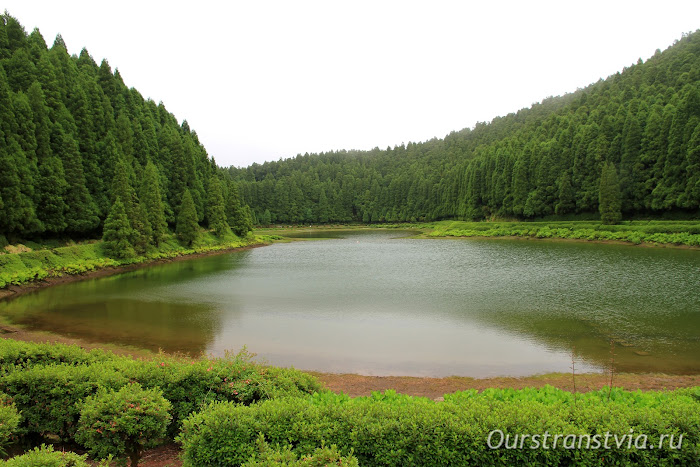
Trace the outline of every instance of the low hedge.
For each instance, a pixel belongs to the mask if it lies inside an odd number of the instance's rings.
[[[350,399],[346,396],[322,393],[303,398],[271,400],[250,406],[242,406],[226,402],[215,403],[185,420],[178,441],[182,444],[185,464],[192,466],[237,466],[246,462],[256,453],[256,440],[260,433],[268,443],[275,445],[291,445],[294,453],[300,456],[310,455],[323,443],[336,445],[342,454],[353,452],[360,465],[411,466],[466,465],[625,465],[629,464],[662,465],[697,465],[700,454],[700,407],[697,390],[649,393],[604,390],[576,396],[550,387],[522,391],[490,390],[480,394],[473,390],[445,397],[444,402],[398,395],[390,391],[365,398]],[[530,448],[529,441],[520,449],[491,448],[488,443],[490,433],[495,433],[492,444],[497,445],[501,435],[493,430],[499,430],[512,441],[515,435],[555,434],[581,436],[583,449],[568,449],[561,437],[557,449]],[[627,438],[620,449],[611,441],[611,449],[585,449],[585,436],[603,436],[607,433],[619,436],[647,436],[647,446],[654,445],[656,449],[627,449]],[[682,436],[682,449],[658,448],[661,435]]]

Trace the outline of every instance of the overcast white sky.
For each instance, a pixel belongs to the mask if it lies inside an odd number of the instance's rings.
[[[241,166],[313,152],[341,149],[369,149],[431,139],[529,106],[548,96],[574,91],[668,47],[684,33],[700,29],[700,1],[428,1],[145,1],[61,1],[3,0],[0,5],[19,20],[28,32],[38,27],[50,47],[56,34],[61,32],[71,54],[86,47],[98,64],[105,57],[113,68],[118,68],[126,84],[167,107],[180,120],[186,119],[219,165]]]

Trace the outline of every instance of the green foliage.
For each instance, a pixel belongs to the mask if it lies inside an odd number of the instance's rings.
[[[0,461],[0,465],[4,467],[89,467],[87,460],[87,454],[81,455],[71,452],[59,451],[55,451],[53,446],[48,446],[42,445],[19,456],[14,457],[5,461]],[[109,465],[107,463],[99,463],[100,467]]]
[[[63,275],[81,274],[103,268],[139,263],[191,254],[236,248],[261,243],[260,239],[253,237],[241,239],[230,235],[219,238],[207,232],[199,234],[192,246],[184,247],[176,242],[172,235],[165,236],[158,248],[150,248],[145,254],[121,259],[107,256],[103,242],[89,242],[71,246],[55,247],[55,242],[47,242],[42,245],[50,247],[34,251],[0,255],[0,288],[10,285],[17,285],[36,280]],[[40,244],[35,244],[38,248],[42,248]]]
[[[77,433],[75,439],[89,450],[94,457],[102,458],[112,455],[118,457],[125,455],[129,457],[132,466],[137,466],[144,449],[157,446],[165,437],[168,424],[171,418],[168,412],[171,408],[170,402],[166,400],[159,389],[143,389],[137,382],[125,386],[118,390],[102,390],[95,395],[86,399],[82,405]]]
[[[4,448],[15,438],[17,428],[21,419],[20,415],[17,410],[15,405],[11,398],[4,393],[0,393],[0,456],[5,454]]]
[[[121,259],[135,257],[136,253],[131,242],[134,236],[132,228],[126,213],[125,208],[118,196],[113,203],[105,223],[103,235],[103,245],[105,252],[108,256]]]
[[[219,179],[217,176],[213,176],[209,182],[207,212],[207,216],[209,228],[213,229],[216,235],[220,237],[224,236],[229,230],[229,226],[226,219],[224,198]]]
[[[428,235],[434,237],[505,237],[509,236],[543,238],[556,238],[598,241],[616,241],[634,243],[669,244],[693,246],[700,246],[700,223],[694,221],[690,222],[670,221],[630,221],[615,225],[609,225],[584,221],[522,222],[479,222],[443,221],[426,228],[431,230]]]
[[[292,452],[299,456],[309,455],[324,443],[334,443],[341,454],[353,453],[360,465],[513,465],[517,464],[558,465],[598,465],[603,453],[608,464],[623,465],[631,463],[655,464],[661,461],[680,464],[695,461],[700,451],[700,414],[698,402],[685,391],[641,393],[614,389],[609,402],[607,390],[578,395],[575,405],[572,394],[546,386],[542,389],[472,391],[446,396],[444,402],[399,395],[392,391],[354,399],[329,393],[320,393],[304,398],[271,400],[248,407],[227,403],[215,403],[185,420],[179,441],[183,444],[185,465],[238,465],[255,456],[257,440],[261,434],[270,445],[292,446]],[[683,435],[682,450],[668,448],[643,450],[613,447],[608,450],[565,449],[560,445],[555,449],[491,449],[486,441],[492,430],[501,430],[506,434],[591,434],[646,434],[649,443],[658,447],[661,434]]]
[[[148,217],[148,221],[151,227],[151,243],[157,247],[164,238],[168,231],[165,215],[165,209],[160,187],[160,180],[157,167],[150,160],[145,169],[140,195],[141,202]]]
[[[229,173],[261,223],[394,222],[429,222],[440,219],[476,220],[498,218],[531,219],[553,215],[597,214],[603,161],[610,161],[618,167],[623,214],[627,217],[669,214],[676,217],[691,213],[695,218],[700,207],[699,156],[698,148],[700,111],[695,103],[700,89],[696,77],[700,71],[700,32],[685,35],[667,50],[598,82],[564,96],[549,98],[519,111],[449,134],[445,138],[367,151],[340,151],[303,155],[243,168],[229,167]],[[269,222],[264,213],[270,211]]]
[[[19,371],[14,371],[5,375],[0,383],[0,389],[11,396],[22,414],[22,427],[26,432],[41,435],[54,435],[66,441],[74,437],[79,416],[79,403],[87,397],[96,393],[99,388],[119,388],[128,382],[127,377],[121,372],[122,368],[112,362],[102,364],[82,365],[52,364],[44,366],[35,366]]]
[[[160,390],[172,406],[172,421],[167,432],[172,436],[177,433],[182,419],[211,401],[234,401],[239,404],[249,404],[276,397],[306,395],[321,389],[319,382],[311,376],[296,370],[267,367],[252,361],[251,355],[244,352],[219,359],[183,359],[159,354],[151,359],[135,360],[103,351],[87,351],[74,346],[14,342],[10,340],[0,340],[0,390],[10,395],[23,415],[22,430],[28,434],[51,435],[70,440],[75,434],[82,401],[103,389],[118,390],[130,382],[137,382],[145,388]]]
[[[601,220],[603,224],[617,224],[621,219],[621,200],[620,187],[616,170],[614,165],[610,162],[606,162],[603,167],[600,181],[599,198],[599,209],[601,216]]]
[[[240,197],[236,184],[229,180],[228,187],[228,194],[226,204],[226,212],[228,224],[236,235],[243,238],[248,232],[252,230],[252,217],[248,209],[248,206],[244,205]]]
[[[174,225],[173,209],[179,207],[185,189],[189,187],[196,206],[198,222],[203,219],[206,195],[203,183],[217,170],[195,134],[186,123],[181,124],[164,106],[143,98],[135,89],[129,88],[105,60],[98,66],[84,48],[80,55],[69,55],[61,39],[49,50],[37,29],[28,35],[16,19],[6,14],[1,23],[11,25],[13,40],[7,38],[8,26],[0,27],[0,148],[0,206],[4,214],[0,219],[0,235],[67,235],[78,237],[99,235],[102,222],[106,219],[112,201],[119,195],[136,236],[149,236],[146,222],[140,221],[134,189],[145,185],[163,190],[160,195],[161,209],[157,205],[157,193],[149,199],[145,210],[155,238],[145,241],[158,243],[166,233],[160,212],[168,213]],[[150,161],[157,169],[158,184],[153,183],[153,172],[145,169]],[[132,238],[132,244],[143,251],[143,238]]]
[[[317,448],[310,456],[304,456],[300,459],[293,451],[291,445],[287,445],[284,449],[273,449],[266,443],[261,433],[256,441],[256,445],[257,451],[250,460],[242,464],[243,467],[272,467],[281,465],[291,467],[323,467],[333,465],[338,465],[350,467],[358,467],[357,459],[353,455],[342,456],[339,452],[336,446],[328,447],[324,446]]]
[[[197,237],[198,224],[197,219],[197,214],[193,200],[191,195],[189,189],[186,189],[182,197],[182,201],[178,215],[177,220],[176,232],[179,239],[185,246],[191,246]]]

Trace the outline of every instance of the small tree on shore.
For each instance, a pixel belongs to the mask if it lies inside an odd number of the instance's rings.
[[[130,240],[133,236],[133,232],[123,204],[118,196],[111,207],[107,218],[104,225],[103,234],[104,250],[108,256],[121,259],[135,257],[135,252]]]
[[[193,199],[189,190],[190,189],[186,189],[183,195],[179,213],[177,220],[176,233],[181,242],[187,246],[191,246],[196,237],[198,224],[197,219],[197,214]]]

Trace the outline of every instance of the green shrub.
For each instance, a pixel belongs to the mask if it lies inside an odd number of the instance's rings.
[[[76,345],[22,342],[3,338],[0,342],[0,375],[19,369],[55,363],[62,363],[76,365],[110,361],[117,357],[113,354],[99,349],[88,351]]]
[[[214,401],[230,401],[246,405],[260,401],[283,396],[300,396],[312,393],[321,389],[320,383],[313,377],[297,370],[263,366],[251,361],[252,356],[244,351],[239,353],[216,359],[201,359],[185,361],[167,356],[161,356],[153,360],[134,363],[129,370],[129,378],[140,383],[146,387],[159,387],[172,405],[173,420],[169,432],[173,437],[179,430],[181,421],[195,411]]]
[[[345,457],[340,454],[336,446],[327,447],[323,446],[315,450],[312,455],[300,458],[292,451],[292,447],[288,445],[283,449],[272,449],[265,441],[263,436],[260,434],[256,442],[257,452],[250,460],[241,465],[244,467],[274,467],[278,466],[297,467],[323,467],[333,465],[352,467],[358,467],[357,459],[351,455]]]
[[[81,455],[71,452],[67,452],[55,451],[53,446],[42,445],[22,455],[14,457],[5,461],[0,461],[0,466],[7,467],[90,467],[86,460],[87,455]],[[100,462],[99,467],[107,467],[109,462]]]
[[[565,465],[696,464],[700,450],[700,405],[689,391],[646,393],[614,390],[609,394],[607,390],[578,395],[575,404],[572,394],[549,387],[543,389],[509,390],[468,391],[445,397],[444,402],[399,395],[389,391],[366,398],[351,398],[323,392],[309,397],[278,399],[247,406],[223,402],[215,403],[186,420],[178,440],[182,444],[185,465],[240,465],[256,454],[256,438],[261,434],[270,445],[292,446],[292,452],[298,456],[311,455],[323,442],[337,445],[339,454],[347,455],[352,451],[360,465],[420,466],[459,465]],[[490,449],[487,438],[495,429],[511,436],[529,434],[591,435],[609,433],[621,436],[631,433],[647,435],[649,445],[658,446],[661,435],[683,435],[682,449],[630,449],[613,446],[609,450],[567,449],[561,445],[554,449]]]
[[[0,455],[6,454],[4,449],[15,437],[18,426],[21,418],[19,413],[18,413],[14,403],[10,397],[3,393],[0,393]]]
[[[0,390],[12,396],[17,408],[21,410],[23,421],[22,426],[28,434],[46,435],[51,434],[67,441],[73,438],[79,417],[79,404],[87,397],[96,393],[99,388],[118,388],[123,386],[129,381],[119,368],[110,363],[105,364],[79,365],[54,364],[42,366],[36,366],[7,374],[0,381]]]
[[[75,439],[84,446],[96,457],[105,457],[109,455],[120,457],[127,454],[133,467],[137,466],[144,449],[157,446],[165,436],[167,427],[171,418],[169,412],[171,405],[158,389],[143,389],[137,382],[125,386],[118,390],[102,390],[95,395],[87,398],[82,405],[77,433]]]
[[[186,359],[158,354],[151,359],[137,360],[104,351],[86,351],[76,346],[28,343],[0,339],[0,391],[5,391],[13,397],[25,416],[22,426],[26,434],[55,435],[67,440],[73,436],[79,413],[79,404],[87,397],[95,394],[99,388],[118,389],[131,381],[140,383],[144,388],[159,388],[171,403],[173,418],[168,432],[173,437],[179,430],[181,420],[213,401],[230,401],[245,404],[283,396],[299,396],[312,393],[321,389],[321,385],[314,377],[296,370],[263,366],[251,360],[252,356],[245,352],[216,359]]]

